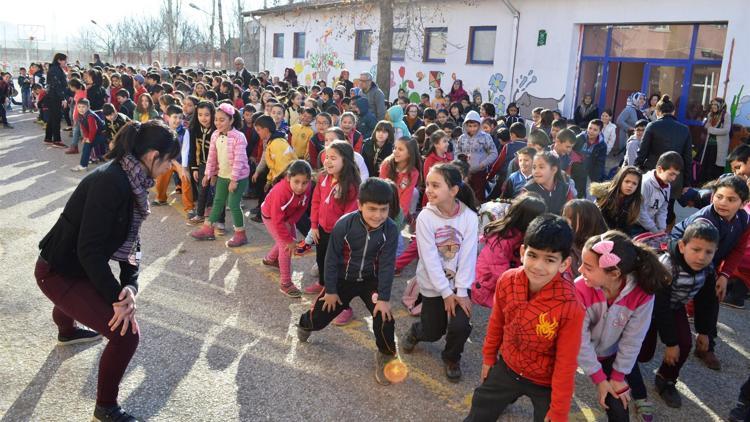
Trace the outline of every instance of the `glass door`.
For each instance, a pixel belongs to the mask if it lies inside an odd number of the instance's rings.
[[[646,80],[644,93],[648,96],[655,94],[663,95],[668,93],[680,116],[682,113],[682,103],[683,89],[685,86],[685,79],[686,71],[685,66],[648,64],[646,71]]]

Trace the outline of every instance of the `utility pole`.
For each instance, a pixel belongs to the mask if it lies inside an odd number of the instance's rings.
[[[222,6],[222,0],[217,0],[218,6],[218,16],[219,32],[219,37],[221,60],[221,66],[223,70],[225,68],[226,58],[225,50],[224,33],[223,21]]]

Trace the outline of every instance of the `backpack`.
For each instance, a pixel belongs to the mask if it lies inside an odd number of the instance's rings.
[[[421,296],[419,292],[419,286],[416,277],[414,277],[407,282],[407,286],[402,296],[402,302],[406,307],[409,312],[411,316],[419,316],[421,313]]]
[[[659,256],[659,254],[668,252],[669,244],[671,237],[666,231],[661,231],[656,233],[648,232],[643,233],[638,235],[633,238],[633,241],[642,243],[652,248]]]

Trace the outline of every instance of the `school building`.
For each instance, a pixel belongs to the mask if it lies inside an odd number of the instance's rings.
[[[714,96],[722,96],[730,103],[737,96],[735,122],[750,127],[750,37],[746,26],[750,19],[750,7],[747,0],[698,1],[654,0],[396,0],[391,68],[391,100],[399,88],[419,94],[440,87],[449,92],[453,79],[462,79],[467,92],[478,91],[502,110],[511,101],[518,103],[524,116],[537,106],[560,110],[569,117],[585,93],[592,93],[601,110],[609,107],[618,115],[631,91],[670,94],[678,107],[677,118],[689,124],[698,125],[703,109]],[[377,1],[357,0],[296,2],[244,13],[260,24],[260,68],[281,76],[287,67],[295,69],[302,85],[321,79],[331,82],[343,68],[349,69],[353,80],[363,71],[376,72],[380,12]]]

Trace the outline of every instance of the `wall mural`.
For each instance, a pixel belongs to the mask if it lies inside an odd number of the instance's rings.
[[[744,88],[744,84],[738,93],[734,97],[730,109],[733,123],[742,125],[750,128],[750,95],[742,95]]]
[[[519,108],[521,116],[527,119],[531,118],[531,110],[537,107],[553,110],[559,109],[560,102],[566,97],[564,93],[559,99],[548,97],[538,97],[528,92],[529,86],[534,84],[539,81],[533,69],[519,76],[515,79],[516,87],[512,97],[514,101]]]
[[[491,103],[496,107],[497,113],[499,115],[503,114],[506,107],[505,100],[505,96],[503,93],[507,84],[504,80],[504,76],[500,73],[492,74],[488,82],[489,87],[486,100]]]

